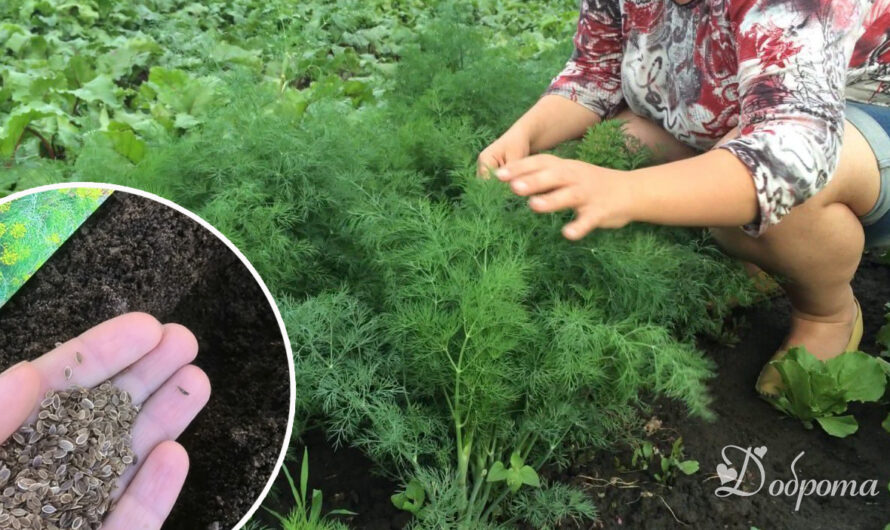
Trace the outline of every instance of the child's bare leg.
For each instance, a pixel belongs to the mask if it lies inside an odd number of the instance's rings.
[[[772,227],[760,238],[752,238],[736,227],[711,229],[717,240],[729,253],[747,262],[746,268],[754,275],[759,268],[784,278],[783,286],[793,305],[792,323],[785,345],[803,345],[820,358],[828,358],[840,354],[848,342],[855,316],[855,309],[850,282],[859,264],[864,244],[863,230],[858,217],[868,212],[877,200],[880,183],[876,159],[869,145],[856,128],[847,122],[841,158],[834,177],[826,188],[802,205],[797,207],[777,225]],[[653,150],[661,163],[694,156],[695,151],[677,140],[658,125],[626,110],[616,117],[626,121],[625,131]],[[726,141],[739,134],[734,130],[721,141]]]
[[[864,244],[864,235],[858,216],[865,214],[877,200],[880,179],[876,160],[868,144],[855,127],[848,123],[839,165],[833,179],[821,192],[793,210],[778,224],[770,228],[759,238],[750,237],[737,228],[713,228],[712,232],[720,244],[730,253],[784,278],[783,287],[790,299],[793,308],[790,333],[786,339],[786,346],[802,345],[819,358],[826,359],[841,354],[849,340],[856,314],[850,282],[859,264]]]

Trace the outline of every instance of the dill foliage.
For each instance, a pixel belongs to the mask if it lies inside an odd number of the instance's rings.
[[[700,232],[635,225],[619,231],[600,231],[575,244],[559,236],[565,215],[536,216],[499,181],[476,179],[472,165],[476,153],[535,100],[566,51],[521,59],[513,49],[482,46],[469,26],[431,25],[425,36],[406,49],[390,90],[375,104],[357,108],[347,99],[329,98],[292,112],[290,100],[251,76],[226,75],[226,105],[198,129],[176,141],[154,146],[142,163],[124,166],[100,135],[87,142],[71,172],[72,178],[121,182],[159,193],[201,214],[244,250],[276,295],[293,344],[297,379],[297,431],[320,425],[334,444],[356,446],[407,488],[393,496],[396,504],[415,514],[413,528],[503,528],[520,519],[540,528],[596,516],[591,500],[579,490],[544,479],[539,472],[567,465],[576,448],[607,448],[628,438],[648,400],[661,395],[683,401],[691,413],[708,418],[707,382],[713,365],[696,349],[692,338],[701,333],[719,334],[729,299],[748,299],[747,280]],[[604,123],[568,151],[602,165],[626,169],[644,164],[647,155],[628,143],[617,125]]]

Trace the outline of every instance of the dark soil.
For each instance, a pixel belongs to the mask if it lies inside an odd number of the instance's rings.
[[[33,358],[109,318],[131,311],[144,311],[164,322],[177,322],[189,328],[197,337],[201,351],[195,363],[207,373],[213,386],[212,400],[179,440],[189,452],[192,464],[185,488],[164,528],[196,530],[233,527],[250,509],[270,477],[284,441],[289,407],[289,377],[286,350],[272,308],[249,271],[221,241],[189,218],[165,206],[142,197],[115,192],[0,311],[0,367]]]
[[[598,508],[601,520],[582,528],[659,529],[663,528],[796,530],[881,529],[890,521],[890,497],[886,488],[890,477],[890,435],[879,426],[888,412],[887,406],[857,406],[852,409],[860,424],[859,432],[845,439],[835,439],[816,429],[807,431],[800,423],[779,413],[755,394],[753,387],[758,371],[782,342],[790,309],[786,301],[779,299],[736,311],[731,318],[739,325],[739,343],[731,347],[707,340],[700,345],[717,364],[717,376],[710,384],[717,421],[709,422],[689,418],[683,408],[668,400],[658,400],[650,414],[662,421],[662,428],[651,435],[650,440],[667,453],[676,437],[682,437],[686,457],[700,461],[701,471],[691,476],[680,476],[667,487],[660,485],[648,471],[629,472],[633,450],[623,447],[619,452],[580,456],[571,468],[552,477],[588,489]],[[360,513],[350,521],[354,528],[376,530],[402,528],[407,519],[388,502],[397,485],[372,475],[370,462],[351,448],[333,452],[319,432],[312,432],[304,437],[310,452],[310,484],[325,493],[325,509],[344,508]],[[763,459],[766,481],[762,491],[750,497],[717,498],[713,492],[720,484],[715,472],[723,447],[731,444],[746,447],[768,447]],[[792,480],[791,463],[801,451],[805,452],[795,467],[799,479],[858,480],[878,479],[878,497],[804,497],[799,511],[795,511],[796,496],[772,496],[766,491],[773,479]],[[864,311],[866,332],[861,349],[876,354],[875,334],[884,322],[884,304],[890,301],[890,268],[867,256],[853,284]],[[286,501],[286,483],[278,482],[280,497],[272,500],[270,506],[285,509],[293,504]],[[741,467],[741,453],[727,453],[737,469]],[[750,473],[745,483],[749,487],[759,477]]]

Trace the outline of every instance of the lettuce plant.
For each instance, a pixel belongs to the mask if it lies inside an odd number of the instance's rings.
[[[812,428],[814,422],[818,423],[829,435],[843,438],[858,431],[858,423],[853,415],[845,413],[850,402],[877,402],[884,394],[890,370],[886,361],[862,352],[849,352],[824,362],[818,359],[802,347],[791,348],[785,358],[771,362],[781,374],[784,386],[779,396],[771,401],[776,408],[801,420],[807,428]]]

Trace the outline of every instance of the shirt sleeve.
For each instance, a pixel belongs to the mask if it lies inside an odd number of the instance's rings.
[[[845,89],[847,68],[857,39],[862,30],[863,2],[855,0],[738,0],[731,3],[730,18],[737,45],[740,116],[740,136],[722,145],[747,166],[754,180],[759,206],[759,219],[743,228],[750,234],[757,236],[776,223],[794,207],[814,195],[829,182],[838,164],[845,120]]]
[[[574,52],[561,73],[553,79],[545,94],[556,94],[577,102],[605,119],[617,113],[622,100],[620,73],[622,54],[622,34],[619,0],[581,0],[581,11],[577,29],[574,39]]]

